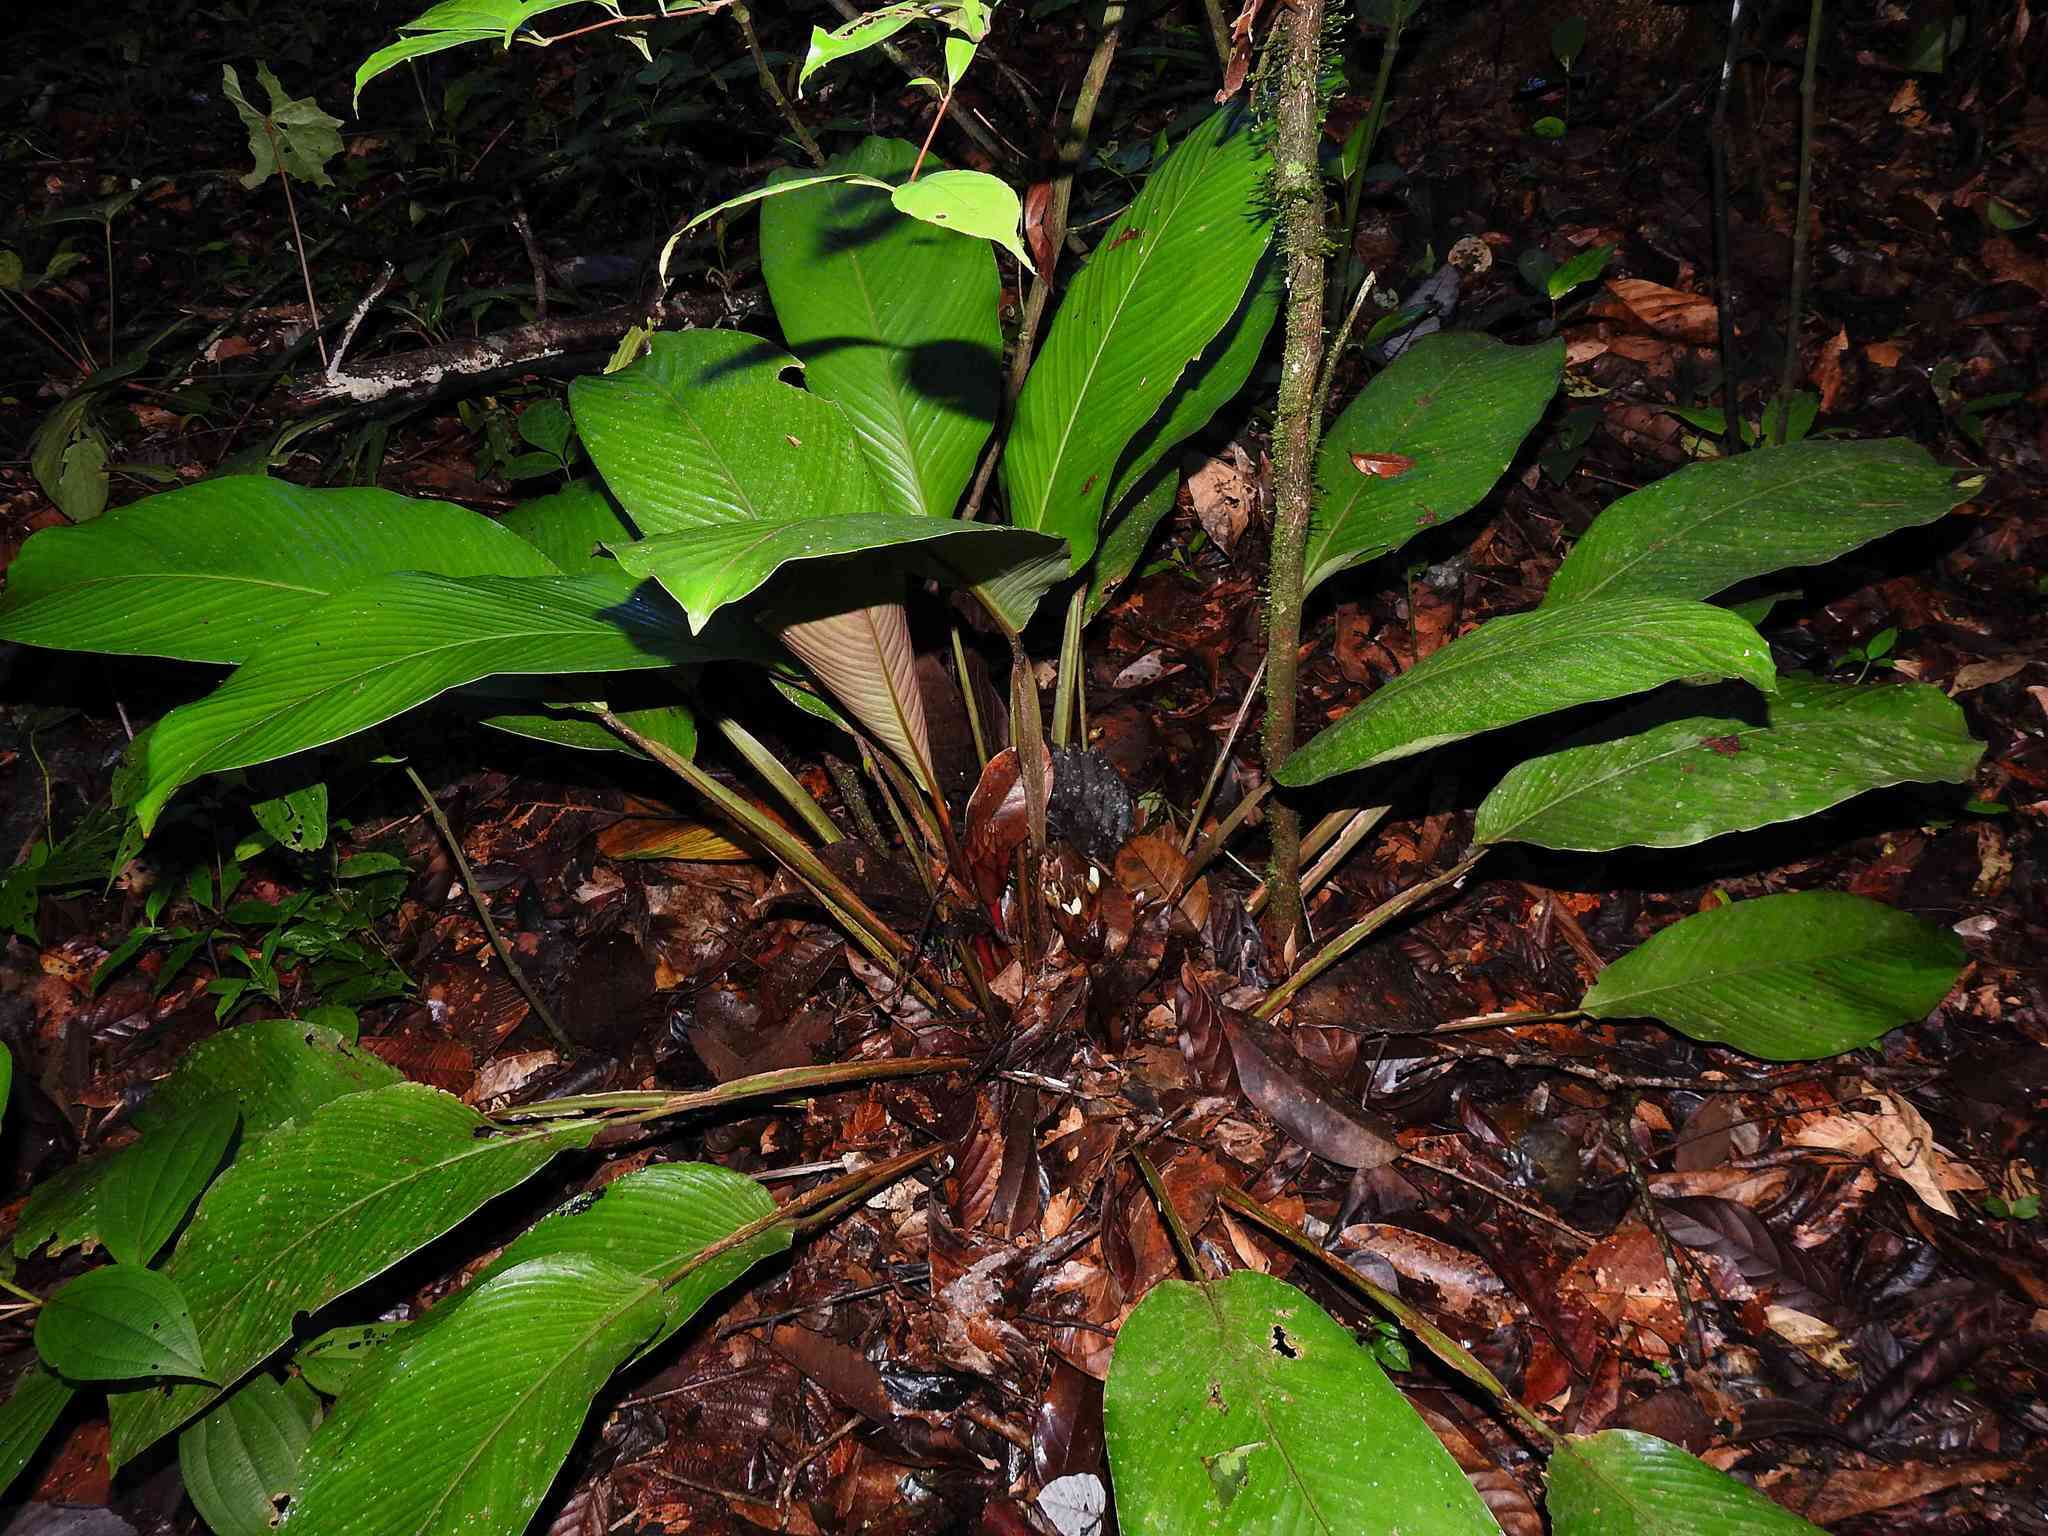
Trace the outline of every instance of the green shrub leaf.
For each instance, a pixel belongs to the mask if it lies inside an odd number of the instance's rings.
[[[584,576],[456,578],[411,571],[382,578],[330,599],[245,664],[211,695],[167,714],[138,745],[145,773],[133,810],[148,830],[178,787],[205,774],[258,763],[327,744],[383,722],[450,690],[492,676],[621,671],[664,667],[714,654],[686,636],[678,617],[657,592],[631,591],[623,577]]]
[[[273,1536],[280,1501],[291,1491],[304,1451],[319,1417],[319,1402],[311,1387],[295,1377],[282,1382],[267,1374],[257,1374],[185,1429],[179,1440],[179,1464],[187,1494],[215,1536]]]
[[[1692,717],[1618,740],[1563,751],[1516,765],[1480,805],[1473,838],[1482,843],[1518,840],[1556,849],[1605,851],[1626,846],[1678,847],[1813,814],[1872,789],[1908,782],[1968,782],[1985,747],[1970,735],[1960,709],[1937,688],[1921,684],[1864,687],[1782,676],[1764,725],[1729,717]]]
[[[426,1536],[523,1530],[579,1433],[595,1393],[662,1321],[659,1284],[588,1254],[562,1254],[526,1262],[484,1281],[416,1327],[418,1337],[387,1340],[370,1372],[351,1385],[308,1445],[298,1486],[279,1529],[325,1536],[386,1536],[401,1531]]]
[[[1001,466],[1014,524],[1067,539],[1071,569],[1078,570],[1095,551],[1102,511],[1124,451],[1176,388],[1183,375],[1239,310],[1271,231],[1261,196],[1271,161],[1248,120],[1222,108],[1200,123],[1156,168],[1135,202],[1117,219],[1065,296],[1021,395]]]
[[[408,1324],[395,1320],[380,1320],[368,1323],[343,1325],[327,1330],[294,1351],[291,1364],[310,1386],[328,1396],[339,1396],[355,1380],[383,1342]]]
[[[77,1388],[40,1365],[31,1363],[21,1374],[5,1404],[0,1406],[0,1496],[4,1494],[38,1450],[74,1395]]]
[[[887,192],[845,182],[811,187],[762,205],[762,269],[785,340],[803,364],[810,391],[841,406],[852,426],[879,495],[876,510],[939,517],[952,515],[994,423],[1001,387],[1000,280],[992,254],[978,242],[954,238],[893,208]],[[900,139],[869,138],[829,166],[896,184],[908,175],[918,148]]]
[[[1551,1459],[1545,1504],[1556,1536],[1802,1536],[1814,1536],[1818,1528],[1675,1445],[1638,1431],[1608,1430],[1592,1436],[1569,1438]]]
[[[1646,596],[1707,598],[1751,577],[1829,561],[1884,533],[1937,520],[1966,498],[1970,490],[1914,443],[1895,441],[1811,441],[1757,450],[1689,466],[1614,503],[1601,514],[1556,572],[1543,605],[1556,609],[1598,598]]]
[[[1701,603],[1656,599],[1608,601],[1495,618],[1391,679],[1360,705],[1290,756],[1276,775],[1281,784],[1297,786],[1428,750],[1433,747],[1568,708],[1648,690],[1668,682],[1697,677],[1741,679],[1768,693],[1777,687],[1768,648],[1752,627],[1730,612]]]
[[[406,36],[371,55],[357,70],[353,98],[359,103],[361,92],[371,80],[409,59],[474,43],[494,41],[508,49],[518,29],[543,14],[586,2],[582,0],[444,0],[397,29]]]
[[[1009,184],[990,174],[967,170],[944,170],[926,173],[919,180],[896,185],[891,194],[892,204],[899,212],[944,230],[1002,246],[1028,271],[1032,265],[1020,237],[1022,210],[1020,198]]]
[[[1109,527],[1090,566],[1088,593],[1084,601],[1084,623],[1095,619],[1136,567],[1157,528],[1174,507],[1182,478],[1172,466],[1159,469]]]
[[[110,1254],[124,1265],[147,1266],[177,1229],[220,1167],[241,1116],[233,1099],[218,1098],[198,1106],[149,1138],[139,1154],[121,1157],[110,1166],[99,1196],[100,1240]]]
[[[1894,1027],[1926,1017],[1948,994],[1965,962],[1962,944],[1953,933],[1903,912],[1850,894],[1818,891],[1770,895],[1694,914],[1670,926],[1606,969],[1581,1003],[1586,1012],[1600,1018],[1652,1017],[1695,1039],[1723,1042],[1751,1055],[1772,1060],[1813,1060],[1868,1045]]]
[[[394,572],[421,569],[449,576],[539,576],[555,574],[555,563],[514,534],[465,508],[367,488],[312,490],[258,476],[235,476],[168,491],[108,513],[84,527],[44,529],[27,540],[9,570],[0,605],[0,639],[33,645],[230,664],[245,661],[328,598]]]
[[[1319,453],[1306,563],[1307,591],[1341,571],[1400,548],[1424,530],[1465,514],[1481,501],[1499,479],[1555,394],[1564,359],[1563,339],[1526,347],[1508,346],[1478,332],[1445,332],[1422,338],[1376,376],[1331,425]],[[1414,465],[1393,477],[1363,473],[1352,464],[1352,453],[1401,455]]]
[[[634,537],[633,530],[600,481],[592,476],[570,482],[558,492],[521,502],[498,519],[499,526],[538,549],[551,564],[567,574],[584,574],[614,570],[615,563],[607,550]]]
[[[187,1302],[174,1281],[165,1274],[127,1263],[87,1271],[46,1301],[37,1316],[35,1340],[38,1353],[51,1369],[78,1381],[116,1381],[163,1377],[212,1381]]]
[[[1132,1536],[1181,1536],[1190,1532],[1339,1531],[1355,1535],[1498,1533],[1487,1509],[1448,1453],[1354,1336],[1297,1289],[1269,1276],[1243,1270],[1211,1284],[1165,1281],[1148,1293],[1121,1327],[1104,1393],[1105,1428],[1121,1527]]]
[[[401,1083],[335,1100],[247,1149],[208,1192],[166,1268],[189,1302],[204,1352],[224,1385],[234,1383],[287,1340],[295,1315],[316,1310],[442,1234],[488,1200],[526,1179],[561,1149],[588,1143],[592,1128],[575,1124],[493,1135],[485,1118],[446,1094],[417,1084]],[[217,1391],[187,1386],[176,1390],[118,1393],[111,1399],[113,1462],[122,1464],[215,1400]]]

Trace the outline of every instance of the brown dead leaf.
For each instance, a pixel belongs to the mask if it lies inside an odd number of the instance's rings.
[[[1204,530],[1225,552],[1232,552],[1248,526],[1258,501],[1257,475],[1245,451],[1234,446],[1229,457],[1211,458],[1189,476],[1187,483],[1192,505]]]
[[[1718,343],[1718,311],[1710,297],[1682,291],[1642,279],[1610,278],[1604,282],[1613,300],[1596,303],[1592,312],[1630,321],[1653,334],[1705,346]]]
[[[1872,1163],[1881,1171],[1905,1183],[1930,1208],[1952,1217],[1958,1214],[1950,1195],[1956,1191],[1984,1189],[1984,1179],[1938,1144],[1924,1117],[1908,1102],[1895,1094],[1874,1092],[1861,1095],[1863,1100],[1875,1100],[1881,1107],[1874,1111],[1848,1111],[1818,1116],[1799,1125],[1789,1137],[1794,1145],[1823,1148]]]
[[[1809,375],[1819,395],[1819,409],[1824,414],[1836,412],[1841,406],[1846,385],[1843,364],[1850,343],[1844,326],[1821,346]]]

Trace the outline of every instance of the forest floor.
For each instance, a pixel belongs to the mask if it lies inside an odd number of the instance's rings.
[[[1861,13],[1827,24],[1801,371],[1828,433],[1908,436],[1983,482],[1954,516],[1801,576],[1763,627],[1784,667],[1939,685],[1988,747],[1968,789],[1881,791],[1814,820],[1669,856],[1501,855],[1303,990],[1282,1024],[1299,1069],[1253,1087],[1219,1071],[1201,1020],[1279,974],[1248,903],[1264,856],[1255,832],[1171,905],[1184,822],[1223,743],[1234,743],[1211,819],[1261,782],[1255,723],[1232,736],[1262,658],[1265,417],[1241,410],[1205,437],[1153,560],[1088,635],[1088,758],[1062,763],[1060,830],[1101,872],[1107,959],[1017,981],[1009,1044],[981,1078],[892,1081],[699,1122],[575,1163],[378,1282],[385,1307],[426,1307],[465,1278],[460,1262],[571,1192],[654,1160],[709,1159],[798,1192],[826,1173],[942,1139],[952,1168],[858,1208],[710,1307],[685,1341],[613,1384],[548,1504],[554,1532],[1049,1530],[1031,1492],[1069,1474],[1105,1475],[1100,1390],[1119,1322],[1177,1258],[1128,1151],[1143,1145],[1209,1262],[1281,1274],[1361,1329],[1373,1321],[1317,1270],[1223,1211],[1216,1190],[1239,1185],[1417,1304],[1561,1430],[1636,1426],[1686,1446],[1841,1532],[2048,1530],[2048,1227],[2038,1189],[2048,1158],[2048,414],[2047,75],[2039,36],[1941,77],[1896,67],[1912,29]],[[354,970],[364,1046],[411,1077],[485,1107],[574,1092],[711,1083],[776,1067],[994,1047],[976,1026],[921,1013],[756,861],[708,858],[697,809],[651,770],[468,733],[392,731],[460,833],[473,891],[403,776],[360,755],[328,775],[343,847],[397,852],[413,875],[363,926]],[[1559,140],[1527,132],[1564,98],[1505,5],[1429,33],[1397,74],[1383,154],[1402,174],[1361,211],[1356,256],[1403,292],[1471,235],[1459,322],[1519,336],[1553,315],[1517,269],[1522,254],[1617,247],[1598,296],[1559,315],[1574,383],[1481,511],[1329,586],[1308,613],[1300,709],[1310,730],[1487,617],[1528,607],[1598,509],[1712,447],[1669,409],[1719,403],[1707,134],[1715,72],[1682,38],[1592,34]],[[189,377],[117,394],[115,502],[249,453],[304,481],[365,462],[384,486],[499,511],[522,490],[478,459],[542,381],[277,442],[295,418],[267,380],[305,321],[282,204],[232,181],[242,130],[217,99],[174,130],[121,103],[120,30],[11,139],[9,198],[31,266],[43,216],[142,183],[114,220],[115,294],[91,222],[78,267],[29,296],[61,346],[43,346],[14,305],[0,429],[25,446],[0,469],[0,563],[62,516],[29,470],[27,439],[77,378],[55,355],[188,316],[158,372],[219,323]],[[12,1199],[89,1149],[117,1143],[142,1090],[220,1026],[213,984],[254,940],[213,881],[257,794],[210,780],[123,879],[45,892],[0,955],[0,1030],[20,1058],[5,1136]],[[1819,888],[1876,897],[1960,934],[1969,968],[1934,1014],[1849,1057],[1778,1068],[1644,1024],[1570,1018],[1446,1032],[1476,1014],[1569,1010],[1604,966],[1680,916],[1729,898]],[[132,733],[206,685],[192,669],[0,648],[0,855],[90,817]],[[502,199],[463,211],[497,118],[471,116],[457,144],[350,123],[349,217],[423,209],[404,284],[425,337],[512,315],[531,280]],[[1797,155],[1797,24],[1746,63],[1732,127],[1731,277],[1750,409],[1773,384],[1781,355]],[[1319,937],[1458,861],[1504,745],[1488,737],[1400,777],[1391,811],[1310,903]],[[680,117],[683,162],[612,165],[597,214],[558,173],[529,195],[543,244],[579,225],[630,249],[675,216],[674,187],[727,196],[780,157],[764,134],[708,150],[716,124]],[[108,1479],[106,1419],[80,1413],[13,1492],[34,1505],[107,1505],[110,1532],[198,1530],[169,1453]],[[1516,1535],[1541,1532],[1539,1457],[1419,1350],[1398,1379]],[[1032,145],[1027,107],[1072,91],[1090,42],[1073,9],[997,34],[1017,87],[989,87],[988,116]],[[1403,1160],[1355,1177],[1272,1115],[1332,1090],[1397,1126]],[[554,149],[501,148],[506,177],[602,149],[565,61],[529,71]],[[1183,25],[1115,88],[1101,139],[1140,143],[1184,106],[1155,82],[1202,37]],[[368,288],[378,254],[328,203],[307,218],[331,308]],[[375,24],[276,61],[288,84],[338,108]],[[934,661],[927,700],[956,805],[980,768],[950,669]],[[156,73],[164,104],[213,93],[229,29],[214,16]],[[757,728],[836,811],[825,736],[764,708]],[[474,910],[487,900],[568,1038],[551,1039],[492,953]],[[159,918],[207,937],[149,943],[107,984],[90,981],[166,883],[179,893]],[[304,862],[259,858],[239,872],[242,903],[321,888]],[[332,1001],[290,969],[251,991],[237,1021]],[[684,278],[707,291],[753,283],[746,228]],[[862,126],[922,138],[918,97],[881,95]],[[1084,216],[1127,197],[1108,171],[1083,180]],[[61,1276],[77,1257],[23,1263],[24,1284]],[[1336,139],[1367,105],[1355,88],[1334,105]],[[916,927],[920,896],[873,886]],[[616,209],[665,185],[652,214]]]

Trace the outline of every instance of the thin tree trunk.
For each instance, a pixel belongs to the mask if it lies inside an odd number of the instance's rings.
[[[1279,23],[1289,27],[1277,112],[1275,189],[1288,281],[1285,342],[1274,439],[1275,524],[1270,557],[1268,612],[1267,706],[1264,724],[1264,753],[1269,774],[1293,751],[1296,735],[1296,698],[1306,540],[1313,494],[1313,464],[1319,429],[1313,406],[1323,347],[1325,197],[1318,162],[1323,0],[1301,0]],[[1272,854],[1268,885],[1273,926],[1285,947],[1301,924],[1299,815],[1292,807],[1276,800],[1267,812]]]

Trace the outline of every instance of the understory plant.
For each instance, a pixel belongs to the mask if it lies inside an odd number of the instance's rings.
[[[859,945],[926,995],[1000,1023],[973,948],[933,956],[872,911],[829,853],[839,829],[721,703],[736,675],[853,734],[935,908],[981,900],[1026,961],[1039,881],[1021,880],[1014,928],[998,892],[970,888],[919,692],[909,606],[930,582],[976,608],[1011,651],[1011,778],[1027,804],[1026,875],[1046,844],[1046,723],[1025,631],[1059,590],[1068,614],[1051,735],[1071,736],[1081,628],[1136,565],[1178,486],[1169,457],[1250,380],[1284,299],[1271,242],[1279,169],[1255,107],[1206,109],[1183,129],[1069,284],[1018,388],[1004,387],[1000,251],[1026,262],[1015,188],[937,163],[926,144],[874,137],[705,213],[759,208],[762,268],[780,341],[724,329],[652,334],[568,391],[575,433],[596,473],[497,518],[373,489],[309,490],[260,476],[209,479],[26,541],[0,598],[0,639],[233,668],[224,681],[135,739],[118,793],[138,842],[194,779],[324,747],[439,699],[494,727],[567,746],[636,752],[672,770],[785,866]],[[35,1313],[39,1358],[0,1413],[0,1476],[17,1474],[80,1387],[108,1391],[117,1466],[174,1433],[193,1500],[222,1536],[518,1532],[533,1515],[604,1383],[794,1233],[928,1157],[914,1153],[779,1207],[750,1179],[692,1164],[641,1169],[531,1226],[452,1298],[402,1323],[357,1318],[305,1339],[297,1328],[601,1131],[768,1093],[962,1064],[940,1060],[815,1069],[693,1094],[608,1095],[492,1115],[410,1082],[321,1022],[269,1020],[236,1027],[189,1055],[134,1119],[141,1138],[39,1188],[14,1237],[18,1255],[96,1245],[115,1261],[17,1305]],[[1693,466],[1613,503],[1572,550],[1537,609],[1488,621],[1392,679],[1306,744],[1269,753],[1285,791],[1343,778],[1352,800],[1306,837],[1310,854],[1374,814],[1388,764],[1570,710],[1572,739],[1513,764],[1480,806],[1468,856],[1339,933],[1265,998],[1262,1014],[1496,846],[1678,848],[1812,814],[1886,784],[1966,781],[1982,750],[1938,689],[1779,675],[1744,585],[1944,515],[1970,491],[1911,444],[1805,441]],[[1296,1529],[1483,1531],[1492,1516],[1368,1351],[1303,1294],[1265,1276],[1194,1276],[1157,1289],[1127,1322],[1107,1391],[1112,1467],[1122,1523],[1145,1531]],[[1609,967],[1578,1007],[1595,1018],[1648,1018],[1770,1060],[1853,1050],[1936,1006],[1962,963],[1954,934],[1855,896],[1796,890],[1698,912]],[[1296,380],[1307,507],[1291,604],[1482,503],[1557,393],[1564,348],[1449,331],[1409,345],[1321,432],[1322,369]],[[1562,1533],[1804,1528],[1735,1481],[1647,1435],[1561,1442],[1413,1311],[1370,1297],[1553,1449],[1551,1508]],[[945,31],[944,110],[990,24],[986,5],[893,6],[814,40],[802,77],[923,22]],[[358,88],[407,58],[523,30],[574,1],[449,3],[363,66]],[[695,760],[709,722],[790,806],[793,824],[768,816]],[[1321,284],[1293,295],[1319,337]],[[1590,712],[1639,695],[1643,717]]]

